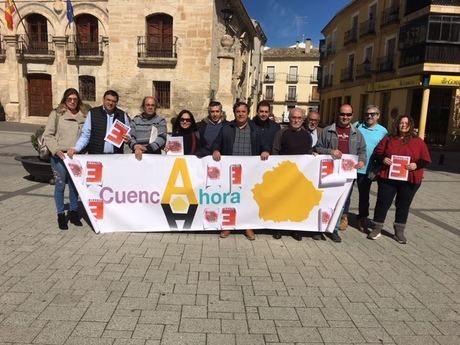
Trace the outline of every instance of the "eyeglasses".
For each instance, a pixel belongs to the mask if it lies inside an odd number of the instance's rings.
[[[68,97],[66,100],[69,102],[78,102],[78,98],[76,97]]]
[[[317,119],[308,119],[309,122],[319,122],[319,120]]]
[[[366,115],[364,116],[371,117],[377,116],[380,114],[377,112],[368,112],[364,114]]]
[[[351,113],[345,113],[341,112],[340,115],[341,116],[351,117],[354,115]]]
[[[180,122],[191,122],[191,119],[189,118],[182,118],[181,117]]]

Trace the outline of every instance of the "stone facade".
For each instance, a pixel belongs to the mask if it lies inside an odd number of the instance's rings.
[[[91,106],[100,104],[103,93],[108,89],[115,89],[120,95],[119,106],[133,116],[139,112],[139,107],[143,97],[157,93],[153,82],[163,82],[169,90],[169,106],[164,106],[157,111],[170,118],[185,108],[191,110],[198,119],[206,116],[207,105],[211,99],[221,100],[227,113],[231,114],[232,105],[237,99],[257,103],[261,95],[260,76],[262,63],[260,58],[266,39],[260,25],[249,18],[241,0],[228,2],[221,0],[168,0],[130,1],[116,0],[72,1],[75,21],[70,27],[66,18],[66,1],[19,1],[15,1],[20,12],[14,14],[14,31],[7,30],[2,7],[0,11],[0,32],[4,54],[0,53],[0,100],[5,107],[8,121],[45,123],[47,118],[46,105],[40,108],[30,102],[34,87],[39,95],[41,89],[50,87],[50,103],[47,107],[55,107],[59,102],[65,89],[69,87],[79,88],[80,77],[89,77],[92,81],[94,100],[86,100]],[[147,43],[152,37],[149,32],[149,18],[156,15],[172,21],[172,42],[166,54],[149,54]],[[46,18],[46,29],[39,27],[48,36],[47,49],[31,49],[31,42],[41,35],[30,23],[36,14]],[[86,29],[77,18],[83,18],[96,23],[88,25],[94,40],[91,51],[82,50],[76,38]],[[223,9],[231,10],[225,22]]]

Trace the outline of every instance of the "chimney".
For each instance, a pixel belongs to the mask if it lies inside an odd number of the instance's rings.
[[[299,43],[301,42],[297,41],[296,42],[296,47],[294,48],[298,49],[299,47]]]
[[[311,40],[310,38],[306,38],[305,41],[305,54],[309,54],[310,53],[311,45]]]

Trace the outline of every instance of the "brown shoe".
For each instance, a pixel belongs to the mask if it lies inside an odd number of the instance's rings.
[[[251,229],[247,229],[246,231],[245,229],[245,234],[248,240],[252,241],[256,239],[256,237],[253,230]]]
[[[220,238],[227,238],[231,233],[231,231],[229,230],[222,230],[220,234]]]
[[[367,217],[363,217],[358,219],[358,227],[359,231],[363,232],[364,233],[369,233],[368,224],[368,222]]]
[[[344,231],[347,229],[348,225],[348,218],[347,214],[343,214],[340,221],[339,230]]]

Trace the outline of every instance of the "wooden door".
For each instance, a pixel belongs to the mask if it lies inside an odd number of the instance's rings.
[[[173,49],[173,20],[171,16],[163,14],[155,15],[147,18],[147,56],[158,57],[172,57]]]
[[[29,111],[29,116],[48,116],[52,108],[52,97],[51,76],[46,74],[29,74],[27,78],[28,80],[28,89]]]
[[[98,29],[98,22],[97,18],[91,15],[84,14],[77,17],[75,21],[76,23],[76,29],[77,35],[76,39],[78,52],[79,55],[99,55],[98,36],[99,38]]]

